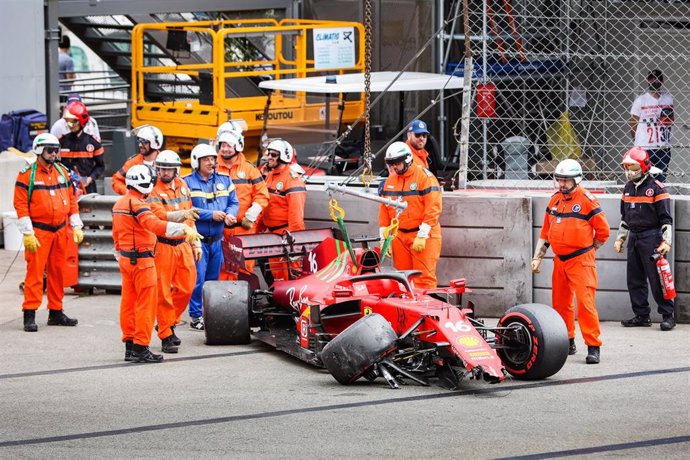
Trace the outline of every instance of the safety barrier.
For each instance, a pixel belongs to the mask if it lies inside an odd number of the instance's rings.
[[[549,194],[530,192],[514,192],[496,193],[480,191],[459,193],[444,193],[441,221],[443,229],[443,249],[437,272],[439,284],[447,284],[450,279],[465,277],[473,292],[467,297],[477,305],[479,314],[494,317],[516,304],[535,302],[551,304],[552,251],[548,251],[539,274],[531,274],[529,264],[548,201]],[[89,228],[85,233],[85,242],[79,250],[79,287],[120,290],[120,275],[112,252],[111,209],[118,197],[90,195],[80,199],[81,217]],[[629,316],[631,312],[625,277],[625,254],[615,254],[612,243],[619,224],[619,195],[615,194],[597,195],[611,225],[612,239],[596,253],[599,282],[596,301],[601,320],[616,320]],[[674,196],[675,224],[674,244],[670,258],[677,287],[677,320],[690,323],[690,197]],[[344,211],[350,237],[378,235],[378,204],[352,196],[335,194]],[[310,186],[305,213],[305,221],[308,229],[334,225],[328,215],[328,193],[321,186]]]
[[[76,288],[85,290],[96,288],[111,291],[119,291],[121,287],[121,277],[118,264],[114,257],[113,248],[112,225],[112,209],[119,196],[90,194],[83,197],[79,200],[80,214],[85,226],[83,243],[79,246],[79,281]]]

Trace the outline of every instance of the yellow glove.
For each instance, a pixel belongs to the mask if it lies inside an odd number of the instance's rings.
[[[617,253],[621,253],[623,252],[624,240],[620,239],[616,239],[614,243],[614,249]]]
[[[40,244],[38,240],[34,234],[23,234],[23,243],[26,250],[30,253],[36,253]]]
[[[660,245],[658,246],[657,251],[657,252],[663,256],[664,256],[670,252],[671,246],[666,241],[662,241]]]
[[[536,258],[531,260],[531,271],[534,273],[540,273],[540,266],[542,262],[542,259],[540,258]]]
[[[197,209],[193,208],[191,209],[185,210],[184,214],[184,220],[192,220],[196,221],[199,217],[199,212]]]
[[[426,238],[415,237],[415,238],[412,245],[412,250],[417,253],[421,252],[425,249],[426,245]]]
[[[245,217],[244,217],[241,222],[242,229],[243,228],[247,230],[251,230],[254,224],[255,223],[251,221]]]
[[[82,243],[84,238],[84,234],[82,230],[74,227],[73,232],[73,236],[74,242],[78,245]]]
[[[203,240],[203,236],[200,234],[193,228],[187,225],[184,225],[182,230],[184,231],[186,241],[190,243],[190,244],[194,244],[195,241],[198,241]]]

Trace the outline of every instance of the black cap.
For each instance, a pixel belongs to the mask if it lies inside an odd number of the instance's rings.
[[[655,69],[651,71],[647,77],[647,80],[654,78],[663,83],[664,79],[663,74],[660,69]]]

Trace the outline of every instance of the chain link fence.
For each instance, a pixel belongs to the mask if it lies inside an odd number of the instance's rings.
[[[587,179],[624,182],[620,161],[624,153],[636,143],[653,151],[653,163],[666,171],[666,183],[690,183],[690,174],[690,2],[668,1],[638,1],[470,0],[470,36],[474,63],[473,108],[470,128],[469,175],[470,180],[551,178],[554,167],[562,159],[575,158],[581,161]],[[465,37],[461,25],[449,42],[455,56],[461,56]],[[464,61],[451,59],[446,65],[446,73],[462,76]],[[660,89],[650,88],[649,84],[663,79]],[[450,121],[460,118],[458,113],[449,113]],[[669,159],[667,168],[663,168],[666,153]]]

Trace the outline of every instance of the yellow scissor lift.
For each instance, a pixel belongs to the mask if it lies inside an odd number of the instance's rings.
[[[259,19],[141,24],[134,27],[132,35],[132,126],[151,124],[161,129],[166,138],[166,147],[178,151],[184,159],[198,140],[215,138],[217,127],[229,119],[245,121],[247,126],[245,134],[245,152],[251,161],[256,161],[259,139],[266,129],[266,122],[270,122],[268,136],[276,137],[282,134],[278,128],[323,130],[331,114],[342,123],[353,122],[364,110],[364,97],[360,94],[345,100],[341,94],[336,100],[316,100],[303,92],[288,93],[278,90],[269,95],[243,97],[233,93],[233,79],[259,78],[276,80],[290,78],[364,72],[364,30],[361,24],[354,22],[287,19],[279,21],[271,19]],[[316,68],[311,42],[313,33],[318,29],[353,27],[355,35],[355,63],[353,67],[330,69]],[[168,65],[150,65],[145,55],[145,36],[161,39],[171,33],[195,44],[196,51],[178,51]],[[239,39],[263,40],[274,55],[255,60],[236,60],[233,49]],[[165,100],[147,100],[145,87],[152,84],[164,87],[170,81],[169,87],[185,87],[185,81],[190,83],[187,89],[188,94],[178,94]],[[200,90],[199,80],[206,80],[207,91]]]

